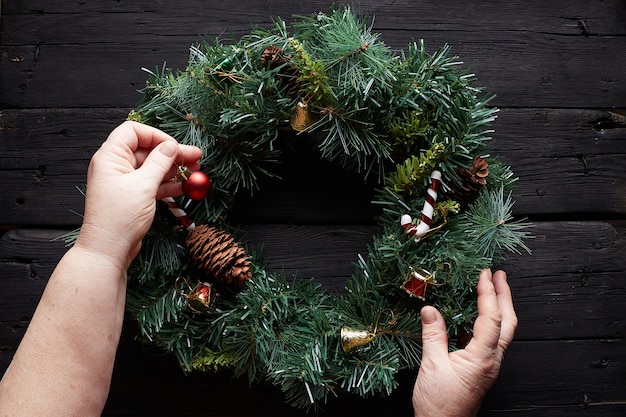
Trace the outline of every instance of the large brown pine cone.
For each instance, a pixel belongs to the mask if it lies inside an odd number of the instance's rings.
[[[232,235],[213,227],[206,225],[200,225],[190,232],[186,240],[186,245],[189,253],[192,259],[197,266],[205,270],[207,274],[212,276],[219,282],[226,284],[232,284],[241,285],[246,281],[250,279],[252,275],[250,268],[251,262],[244,249],[235,240]]]

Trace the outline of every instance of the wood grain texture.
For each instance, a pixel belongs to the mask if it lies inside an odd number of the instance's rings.
[[[492,152],[509,165],[520,179],[514,192],[517,199],[515,213],[520,216],[565,215],[572,213],[613,217],[623,215],[626,210],[626,123],[623,115],[614,110],[562,109],[512,109],[504,108],[494,125]],[[80,218],[72,212],[82,213],[83,197],[76,187],[84,186],[86,169],[91,156],[113,128],[124,119],[129,109],[55,109],[17,110],[11,109],[0,112],[0,126],[3,136],[0,142],[0,181],[3,185],[4,198],[0,200],[3,224],[72,226],[80,223]],[[374,185],[364,185],[359,176],[345,176],[338,167],[319,161],[315,152],[285,153],[282,163],[276,170],[284,179],[260,181],[261,191],[252,199],[242,196],[242,202],[237,208],[240,217],[268,222],[309,222],[321,219],[326,222],[368,222],[377,212],[369,203],[375,196]],[[594,198],[581,198],[581,190]]]
[[[626,49],[626,37],[582,37],[579,44],[573,45],[569,36],[537,34],[524,35],[528,39],[520,39],[519,34],[505,33],[492,34],[491,39],[486,41],[484,33],[444,32],[427,37],[421,36],[432,53],[447,42],[453,47],[452,52],[469,65],[478,78],[477,84],[496,96],[492,103],[501,107],[590,107],[595,108],[626,107],[626,89],[623,82],[626,67],[621,63],[622,51]],[[196,42],[197,36],[165,38],[161,44],[158,36],[146,37],[143,42],[126,43],[122,49],[115,43],[58,45],[53,44],[2,46],[0,52],[7,64],[0,75],[0,81],[5,88],[0,103],[3,107],[38,108],[44,103],[58,107],[131,107],[138,100],[135,91],[145,85],[146,74],[142,67],[154,71],[165,64],[173,68],[185,68],[189,46]],[[419,35],[409,30],[398,30],[383,34],[402,48]],[[543,57],[538,64],[537,56]]]
[[[488,0],[406,0],[375,2],[367,0],[353,4],[363,14],[376,16],[372,26],[393,49],[401,49],[414,39],[424,39],[429,52],[447,43],[473,73],[500,110],[494,125],[492,152],[510,165],[517,177],[515,214],[535,222],[530,254],[514,255],[498,266],[508,271],[520,324],[497,382],[485,400],[479,416],[559,417],[572,416],[616,417],[626,415],[626,173],[626,4],[621,0],[514,0],[503,2]],[[79,225],[84,200],[80,192],[90,158],[111,130],[124,119],[139,97],[136,91],[145,84],[146,72],[164,64],[176,68],[185,67],[189,46],[208,33],[230,43],[227,28],[236,37],[249,33],[251,26],[269,26],[270,16],[290,17],[328,10],[331,1],[279,1],[207,2],[199,0],[106,0],[99,2],[72,0],[3,0],[0,12],[0,273],[0,372],[6,368],[22,337],[51,272],[66,249],[59,236]],[[341,291],[359,253],[364,255],[375,231],[374,185],[323,162],[305,144],[286,154],[277,170],[284,180],[261,180],[261,190],[251,197],[241,196],[234,214],[251,246],[264,245],[268,269],[303,278],[313,277],[328,289]],[[305,416],[304,412],[285,405],[281,392],[264,384],[231,379],[229,374],[183,374],[171,356],[137,342],[135,325],[129,318],[125,325],[105,416]],[[415,374],[401,374],[399,389],[390,398],[365,400],[347,397],[331,401],[321,415],[411,415],[410,394]]]
[[[173,68],[185,68],[188,47],[202,35],[223,36],[229,27],[235,37],[247,34],[252,26],[269,26],[269,16],[279,15],[288,20],[295,14],[308,15],[318,10],[327,10],[329,2],[246,2],[234,7],[219,3],[208,6],[202,2],[192,1],[172,6],[141,2],[128,8],[118,5],[109,11],[65,3],[54,7],[39,2],[23,7],[5,9],[2,27],[4,65],[0,80],[5,89],[1,103],[10,107],[40,107],[43,102],[65,107],[93,107],[132,106],[135,101],[133,90],[144,85],[145,76],[139,68],[153,69],[165,62]],[[469,65],[489,92],[496,95],[494,105],[512,107],[557,107],[565,103],[570,107],[626,107],[624,76],[626,69],[621,52],[626,49],[623,22],[626,16],[618,0],[606,2],[595,1],[592,8],[561,0],[544,5],[539,2],[508,2],[495,8],[488,2],[449,2],[436,8],[425,1],[378,4],[363,2],[356,7],[365,14],[375,14],[374,29],[382,33],[387,44],[394,48],[404,48],[413,39],[423,39],[431,51],[447,43]],[[88,94],[95,89],[100,94]]]
[[[539,222],[534,229],[535,239],[529,242],[534,254],[512,257],[502,266],[508,271],[520,323],[516,338],[506,358],[502,375],[485,402],[484,410],[507,408],[528,416],[537,415],[537,408],[563,408],[564,416],[586,403],[590,410],[605,409],[607,415],[620,415],[614,409],[624,410],[608,403],[623,400],[623,387],[618,383],[626,369],[623,335],[626,329],[626,304],[622,302],[626,294],[623,282],[623,259],[626,225],[601,222]],[[245,380],[231,380],[228,375],[195,374],[185,378],[171,357],[137,343],[135,325],[129,320],[120,349],[110,401],[105,415],[151,415],[158,410],[163,416],[190,415],[198,411],[193,401],[180,400],[200,395],[207,402],[215,402],[211,416],[250,415],[249,407],[236,399],[245,398],[256,404],[263,398],[272,398],[268,406],[258,411],[263,415],[301,415],[282,404],[279,393],[262,384],[249,389]],[[305,277],[315,277],[330,289],[340,289],[353,270],[351,263],[366,248],[371,235],[371,228],[342,226],[253,225],[246,228],[250,244],[264,243],[269,269]],[[5,364],[18,343],[49,274],[65,249],[58,230],[32,230],[16,229],[5,234],[0,242],[0,259],[5,275],[0,284],[0,308],[3,312],[0,329],[5,356],[0,359]],[[405,387],[391,397],[366,405],[380,412],[402,410],[402,398],[407,399]],[[343,401],[329,404],[329,415],[339,415],[347,405]],[[347,399],[351,407],[362,407],[361,400]],[[410,385],[411,375],[400,379]]]

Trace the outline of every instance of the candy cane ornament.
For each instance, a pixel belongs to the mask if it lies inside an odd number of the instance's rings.
[[[431,229],[432,220],[434,211],[434,207],[437,200],[439,186],[441,182],[441,172],[435,169],[431,174],[431,182],[428,189],[423,209],[421,215],[421,221],[416,225],[413,224],[411,216],[406,214],[401,217],[401,226],[404,232],[410,236],[414,237],[416,242]]]
[[[193,231],[196,227],[195,223],[187,214],[178,204],[172,197],[166,197],[161,200],[166,204],[166,205],[170,211],[180,222],[188,231]]]

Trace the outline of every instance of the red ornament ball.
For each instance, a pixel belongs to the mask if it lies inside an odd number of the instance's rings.
[[[204,172],[200,171],[194,171],[189,175],[187,179],[182,182],[182,189],[186,197],[187,197],[193,200],[201,200],[206,197],[212,186],[211,180]]]

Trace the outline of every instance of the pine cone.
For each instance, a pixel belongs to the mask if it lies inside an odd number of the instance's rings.
[[[284,50],[281,48],[273,45],[265,49],[261,57],[261,62],[264,67],[268,67],[269,63],[269,69],[274,69],[283,64],[287,62],[292,57],[283,55]]]
[[[207,274],[211,275],[219,282],[226,284],[234,283],[239,286],[251,278],[252,274],[250,270],[251,262],[244,249],[235,240],[232,235],[213,227],[205,225],[200,225],[190,232],[186,240],[186,244],[189,254],[197,266],[205,270]]]
[[[461,183],[454,183],[450,184],[451,191],[448,197],[456,201],[461,205],[461,209],[465,210],[470,204],[476,200],[480,192],[487,182],[486,179],[489,173],[488,168],[488,162],[477,155],[472,162],[472,171],[465,168],[460,167],[455,170],[461,181]]]
[[[487,184],[486,178],[489,173],[488,167],[489,165],[487,161],[477,155],[472,162],[472,176],[473,180],[483,186]]]
[[[291,64],[290,61],[292,57],[291,55],[285,55],[283,49],[274,45],[273,45],[265,49],[261,57],[261,64],[270,70],[280,67],[278,74],[280,78],[289,88],[287,95],[293,98],[298,96],[303,84],[298,80],[301,74],[298,68]]]

